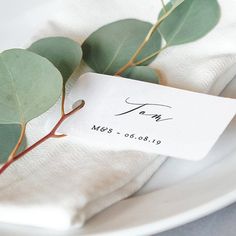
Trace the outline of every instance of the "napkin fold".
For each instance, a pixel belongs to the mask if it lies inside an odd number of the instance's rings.
[[[127,197],[138,190],[151,176],[154,172],[161,164],[165,158],[136,151],[123,150],[116,152],[102,148],[95,148],[91,145],[87,145],[75,137],[68,136],[60,139],[50,139],[39,147],[18,161],[12,166],[1,176],[0,185],[0,221],[9,223],[29,225],[59,229],[67,229],[73,226],[81,226],[87,219],[115,202]],[[30,144],[36,141],[42,134],[41,130],[35,129],[35,125],[30,125],[27,131],[27,140]]]
[[[166,159],[166,157],[153,155],[154,154],[128,150],[121,150],[117,152],[101,147],[96,149],[90,144],[85,143],[77,137],[68,136],[60,139],[50,139],[15,163],[0,178],[0,222],[37,226],[63,230],[77,226],[82,226],[84,222],[95,214],[116,202],[129,196],[141,188]],[[171,86],[218,95],[231,83],[236,72],[236,33],[234,29],[236,22],[233,10],[236,6],[236,2],[232,0],[225,1],[219,0],[222,10],[222,17],[218,25],[205,37],[195,42],[170,48],[165,51],[153,62],[152,67],[161,71],[163,83]],[[154,0],[127,1],[113,0],[105,0],[101,2],[94,0],[68,0],[66,1],[52,1],[48,3],[48,9],[56,4],[56,10],[53,14],[47,15],[45,22],[41,24],[39,32],[32,32],[32,40],[45,36],[60,35],[71,37],[82,42],[87,36],[97,28],[112,21],[125,18],[137,18],[154,22],[161,5]],[[45,134],[46,130],[42,128],[46,120],[50,118],[50,113],[31,122],[27,129],[27,138],[29,146]],[[37,16],[39,10],[34,8],[24,19],[25,23]],[[47,7],[45,2],[40,12]],[[52,109],[60,109],[58,104]]]

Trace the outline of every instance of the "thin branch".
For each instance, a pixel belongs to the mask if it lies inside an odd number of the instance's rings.
[[[8,158],[8,161],[12,160],[16,154],[16,153],[18,150],[23,141],[25,133],[26,127],[26,125],[25,124],[21,124],[21,133],[18,141],[16,145],[12,151]]]
[[[167,10],[164,2],[164,0],[161,0],[161,1],[163,8],[163,9],[166,14]]]
[[[38,146],[50,138],[56,137],[54,136],[56,135],[55,133],[62,123],[69,117],[73,114],[81,109],[85,104],[85,102],[83,101],[81,101],[81,104],[71,111],[69,113],[62,115],[58,122],[56,124],[50,132],[45,136],[29,147],[20,153],[15,156],[6,163],[0,168],[0,175],[13,163]]]
[[[84,107],[85,103],[85,101],[83,100],[81,100],[81,103],[71,111],[70,112],[65,114],[66,117],[68,117],[72,115],[78,111],[82,108]]]
[[[165,46],[159,50],[146,57],[141,60],[134,63],[135,65],[136,66],[137,66],[147,61],[160,54],[163,50],[167,48],[167,45]]]
[[[64,115],[65,113],[65,88],[63,84],[62,96],[61,101],[61,115]]]
[[[51,138],[61,138],[66,136],[68,135],[62,134],[55,134],[51,136],[53,137]]]
[[[142,50],[146,45],[156,30],[165,19],[169,16],[172,11],[171,9],[170,11],[166,12],[151,28],[141,44],[136,51],[129,61],[114,74],[116,75],[120,75],[127,69],[135,64],[135,60]]]

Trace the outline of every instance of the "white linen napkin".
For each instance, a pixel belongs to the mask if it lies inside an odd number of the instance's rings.
[[[59,139],[51,139],[12,165],[0,178],[0,221],[4,222],[42,227],[46,227],[60,230],[83,225],[86,220],[105,208],[118,201],[129,196],[138,190],[152,175],[158,169],[166,157],[158,157],[152,154],[126,150],[115,152],[111,150],[98,149],[85,143],[76,137],[66,137]],[[219,94],[232,79],[236,72],[234,66],[236,62],[236,32],[234,28],[236,21],[233,10],[236,6],[236,2],[232,0],[225,1],[220,0],[222,11],[222,17],[217,27],[205,37],[193,43],[169,48],[151,65],[160,70],[167,85],[206,93]],[[160,7],[160,2],[153,0],[128,1],[112,0],[97,1],[93,0],[69,0],[65,1],[53,1],[43,2],[41,7],[27,9],[27,14],[22,14],[22,21],[29,24],[30,33],[25,29],[26,34],[21,39],[25,45],[29,44],[28,38],[33,40],[50,35],[62,35],[71,37],[82,42],[92,32],[97,28],[107,23],[124,18],[137,18],[154,22],[157,16],[157,12]],[[27,129],[28,145],[34,142],[46,132],[38,127],[44,124],[46,117],[34,120]],[[49,12],[44,21],[38,20],[43,12]],[[40,22],[40,26],[36,27],[38,31],[33,30],[32,21],[34,25]],[[17,20],[10,22],[14,29],[17,24]]]
[[[69,136],[61,139],[51,139],[18,161],[3,174],[0,178],[0,221],[18,224],[22,224],[59,229],[65,229],[75,226],[82,225],[86,219],[117,201],[127,197],[138,190],[151,176],[165,158],[140,152],[125,150],[119,152],[95,148],[82,142],[74,137]],[[27,134],[28,142],[32,143],[38,139],[41,132],[32,125],[28,130]]]

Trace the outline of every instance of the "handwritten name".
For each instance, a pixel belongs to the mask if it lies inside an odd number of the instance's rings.
[[[125,101],[125,103],[131,105],[132,107],[132,108],[126,111],[115,115],[116,116],[120,116],[130,114],[128,113],[138,112],[138,114],[144,116],[148,116],[152,119],[153,119],[157,122],[165,121],[170,120],[174,119],[170,117],[165,118],[164,119],[163,114],[153,113],[154,114],[146,113],[148,112],[144,109],[151,106],[155,106],[164,107],[170,109],[173,107],[166,105],[162,104],[150,103],[140,103],[130,102],[130,97],[128,97]]]

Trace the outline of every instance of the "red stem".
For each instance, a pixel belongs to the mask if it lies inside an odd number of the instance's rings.
[[[29,147],[20,153],[18,154],[12,159],[3,165],[0,169],[0,175],[13,163],[32,150],[50,138],[56,135],[55,134],[55,133],[62,123],[70,116],[79,110],[84,106],[85,102],[83,100],[80,105],[68,113],[62,115],[58,122],[56,124],[50,132],[45,136]]]

